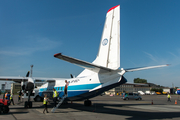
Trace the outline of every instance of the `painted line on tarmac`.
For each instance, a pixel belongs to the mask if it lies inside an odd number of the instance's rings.
[[[17,120],[17,118],[12,114],[11,114],[15,120]]]
[[[160,112],[158,111],[165,112],[180,112],[180,106],[168,105],[141,105],[137,106],[127,106],[131,108],[141,109],[150,110],[154,112]]]

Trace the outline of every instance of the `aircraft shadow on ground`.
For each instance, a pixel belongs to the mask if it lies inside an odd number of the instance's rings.
[[[3,113],[0,114],[0,115],[4,115],[15,114],[25,114],[29,112],[10,112],[5,114]]]
[[[100,113],[111,114],[118,115],[129,116],[128,120],[142,120],[159,119],[163,119],[180,117],[180,116],[179,112],[149,112],[139,111],[123,109],[129,106],[135,106],[135,104],[122,104],[106,104],[96,103],[91,106],[85,106],[81,104],[75,103],[71,104],[65,105],[61,105],[59,109],[61,109],[72,108],[80,111],[84,111],[96,113]],[[140,105],[151,105],[149,104],[137,104]],[[117,109],[114,108],[115,107],[117,107]],[[71,111],[69,112],[74,112],[72,111]],[[109,108],[112,107],[113,107],[113,108]],[[162,105],[161,103],[160,105]],[[118,109],[119,108],[121,109]]]
[[[164,119],[180,117],[180,116],[179,112],[151,112],[141,111],[133,110],[134,108],[131,110],[127,110],[126,108],[131,109],[131,108],[127,106],[137,106],[137,104],[116,104],[100,103],[95,103],[91,106],[85,106],[81,103],[74,103],[70,104],[71,103],[67,104],[63,104],[58,108],[60,109],[64,109],[71,108],[76,110],[65,111],[61,111],[59,112],[57,109],[56,113],[60,113],[76,112],[83,111],[97,113],[102,113],[106,114],[119,115],[127,116],[129,117],[125,119],[132,120],[142,120],[159,119]],[[29,112],[27,111],[23,111],[11,112],[10,110],[9,114],[24,114]],[[9,109],[14,109],[25,110],[28,108],[20,107],[14,107]],[[42,105],[38,106],[36,106],[31,109],[45,108],[44,107],[43,105]],[[49,111],[52,107],[53,109],[53,103],[49,104],[48,103],[48,107]],[[152,106],[149,104],[138,104],[139,105],[147,105]],[[8,115],[6,114],[0,114],[3,115]],[[160,105],[164,105],[162,104],[157,104]]]

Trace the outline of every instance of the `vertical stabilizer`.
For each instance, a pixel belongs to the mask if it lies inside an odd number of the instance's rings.
[[[117,69],[120,67],[120,4],[109,9],[106,15],[106,18],[102,35],[100,43],[99,50],[98,54],[96,58],[93,62],[93,64],[94,64],[105,67],[116,70]],[[77,77],[86,76],[94,73],[86,68],[85,70],[81,72]]]
[[[93,63],[98,65],[112,69],[118,69],[120,66],[120,4],[109,9],[106,15],[106,20],[104,26],[104,27],[100,44],[99,51],[97,57]]]

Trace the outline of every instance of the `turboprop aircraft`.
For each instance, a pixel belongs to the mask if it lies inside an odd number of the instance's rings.
[[[39,90],[39,95],[42,97],[46,94],[52,95],[52,90],[54,87],[59,94],[59,97],[63,98],[64,94],[64,90],[65,82],[66,79],[69,83],[67,95],[65,99],[68,100],[72,101],[79,100],[85,100],[84,104],[87,106],[91,105],[91,101],[89,99],[98,95],[99,95],[105,91],[106,91],[127,82],[126,78],[123,76],[126,72],[130,72],[135,71],[148,69],[169,66],[167,65],[160,65],[156,66],[144,67],[129,69],[122,69],[124,68],[119,69],[120,65],[120,4],[109,9],[107,13],[101,40],[100,43],[99,51],[96,58],[92,63],[81,60],[58,53],[53,56],[55,57],[65,61],[72,63],[81,67],[86,68],[76,77],[64,79],[62,78],[38,78],[32,77],[18,78],[19,81],[22,82],[25,80],[27,81],[26,87],[31,89],[32,91],[34,88],[34,84],[36,80],[45,80],[48,82],[47,83],[41,86]],[[11,80],[17,81],[17,79],[16,78],[0,77],[0,79]],[[52,83],[54,84],[49,84]]]
[[[80,73],[76,78],[72,78],[68,79],[60,80],[57,79],[54,87],[57,91],[59,93],[59,97],[63,97],[64,93],[64,88],[65,82],[63,81],[67,80],[69,82],[68,91],[68,95],[66,99],[67,100],[75,101],[76,100],[85,100],[84,104],[88,106],[89,105],[91,104],[90,98],[94,97],[108,90],[125,83],[127,82],[123,75],[127,72],[129,72],[148,69],[167,66],[169,65],[162,65],[146,67],[130,69],[118,69],[120,66],[120,4],[109,9],[106,15],[106,18],[103,31],[98,54],[95,60],[91,63],[74,58],[64,55],[60,53],[55,54],[54,57],[58,58],[65,61],[72,63],[81,67],[85,68],[85,70]],[[43,93],[47,93],[51,91],[52,91],[52,87],[49,89],[48,85],[45,85],[41,87],[39,92],[40,96],[43,96]]]

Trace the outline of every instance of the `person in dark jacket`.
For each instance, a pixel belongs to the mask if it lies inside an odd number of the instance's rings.
[[[7,97],[8,100],[10,100],[10,95],[11,97],[10,92],[8,92]]]

